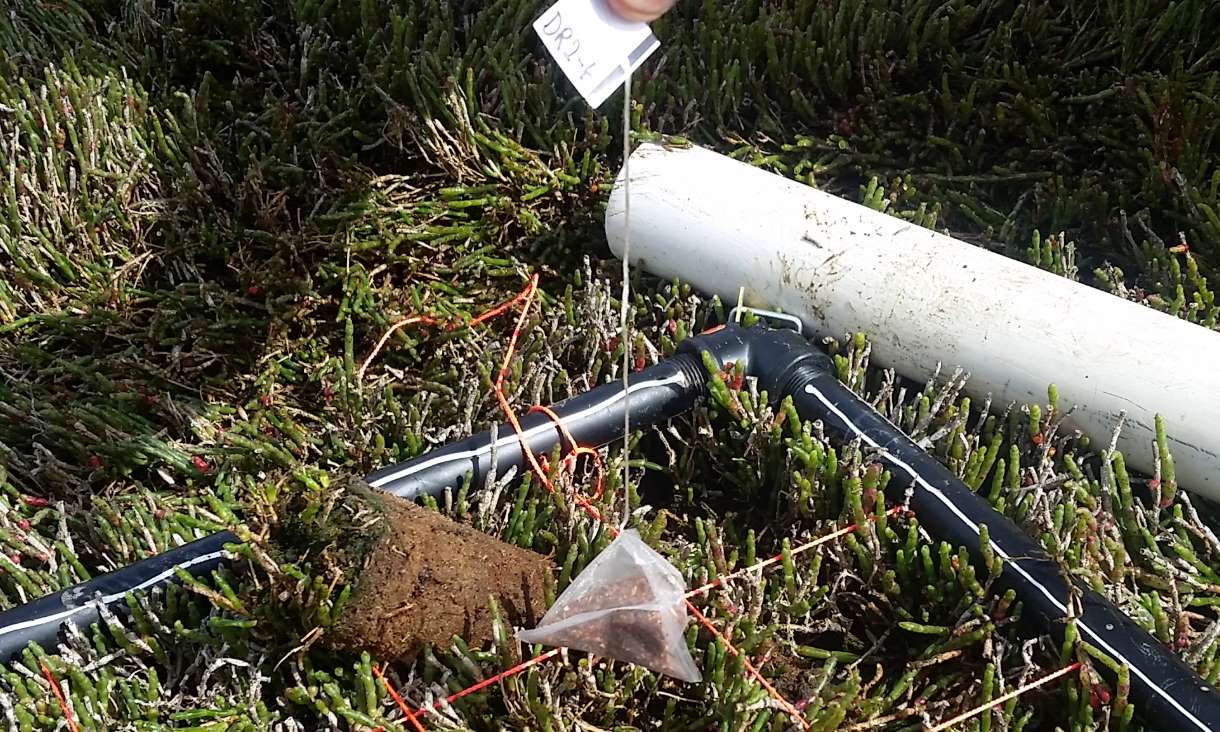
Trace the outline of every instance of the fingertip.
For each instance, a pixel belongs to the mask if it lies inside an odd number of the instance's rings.
[[[607,0],[608,5],[615,14],[629,21],[642,22],[650,22],[657,19],[667,11],[673,4],[672,0]]]

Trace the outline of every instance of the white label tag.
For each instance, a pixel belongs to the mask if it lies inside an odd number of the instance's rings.
[[[625,65],[631,71],[637,69],[660,45],[647,23],[623,20],[609,8],[605,0],[559,0],[534,22],[535,31],[567,77],[591,106],[597,108],[617,89],[623,84],[626,76]]]

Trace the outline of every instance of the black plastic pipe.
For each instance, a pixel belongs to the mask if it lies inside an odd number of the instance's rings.
[[[891,471],[890,489],[896,499],[908,495],[922,527],[933,537],[965,548],[974,563],[983,569],[980,530],[987,526],[991,551],[1004,562],[997,582],[1014,590],[1035,621],[1061,639],[1074,597],[1079,636],[1131,672],[1131,698],[1150,727],[1169,730],[1220,730],[1220,694],[1164,646],[1103,597],[1078,580],[1065,578],[1058,565],[1034,541],[835,378],[833,362],[796,332],[758,328],[744,329],[730,325],[685,340],[676,356],[633,375],[629,401],[618,383],[604,385],[551,407],[578,442],[585,445],[604,445],[620,435],[624,409],[630,408],[633,425],[651,425],[691,409],[704,395],[707,378],[700,355],[705,353],[722,366],[739,362],[774,402],[789,394],[802,418],[821,420],[827,433],[841,441],[861,440]],[[81,609],[89,600],[118,606],[125,594],[172,580],[174,562],[196,575],[211,571],[219,562],[219,547],[236,538],[224,532],[0,614],[0,654],[8,658],[32,641],[52,646],[64,622],[95,622],[97,608]],[[366,478],[370,484],[402,497],[437,496],[472,475],[475,487],[489,474],[494,448],[497,471],[525,465],[516,434],[506,425],[497,430],[494,445],[490,431],[444,447],[397,466],[379,470]],[[562,437],[550,418],[537,413],[520,420],[526,441],[535,454],[550,452]]]
[[[746,331],[730,328],[686,340],[682,347],[702,349],[723,363],[744,358],[748,373],[759,377],[759,388],[767,390],[773,401],[789,394],[801,418],[821,420],[827,434],[840,441],[859,440],[889,467],[892,476],[887,488],[893,499],[902,500],[910,490],[911,505],[921,525],[932,537],[966,549],[975,565],[984,569],[979,529],[987,527],[990,550],[1004,562],[997,583],[1014,590],[1022,603],[1053,636],[1062,639],[1069,616],[1069,602],[1074,602],[1078,635],[1117,663],[1130,668],[1132,701],[1149,727],[1168,730],[1220,730],[1220,693],[1112,603],[1074,577],[1070,586],[1058,564],[1011,520],[1001,514],[836,378],[832,360],[791,331]]]
[[[0,661],[19,655],[32,642],[49,649],[57,644],[61,631],[70,623],[81,629],[101,619],[99,606],[110,606],[117,614],[126,610],[125,597],[132,592],[156,588],[174,580],[176,566],[199,578],[221,566],[224,544],[239,542],[235,535],[225,530],[0,613]],[[607,384],[560,402],[550,408],[581,445],[604,445],[621,434],[625,409],[630,408],[633,424],[655,424],[692,409],[704,394],[707,377],[699,357],[683,353],[632,375],[627,399],[619,382]],[[491,430],[429,452],[417,458],[372,473],[364,480],[376,488],[412,500],[426,494],[439,498],[447,488],[459,487],[469,474],[472,486],[480,487],[491,468],[493,450],[498,475],[513,467],[523,469],[526,462],[515,433],[507,423],[497,430],[494,445]],[[519,419],[527,443],[535,454],[549,453],[562,438],[554,422],[545,414],[533,413]]]
[[[631,375],[626,399],[621,382],[606,384],[558,403],[551,408],[580,445],[602,446],[622,435],[624,412],[630,408],[632,424],[649,425],[658,423],[692,409],[704,395],[707,376],[700,359],[695,354],[681,354]],[[509,467],[524,468],[526,461],[517,435],[507,423],[497,430],[494,445],[490,431],[441,447],[413,460],[373,472],[365,479],[371,486],[404,498],[414,499],[426,493],[437,497],[445,488],[459,486],[469,474],[472,487],[480,487],[491,469],[494,449],[497,474],[503,474]],[[543,413],[530,413],[518,419],[525,440],[535,455],[550,453],[561,437],[553,420]]]
[[[18,655],[33,642],[47,649],[54,647],[62,630],[70,624],[78,628],[86,628],[101,620],[101,606],[109,607],[117,613],[124,611],[126,596],[134,592],[159,587],[173,580],[179,568],[195,576],[202,576],[218,568],[223,561],[224,544],[238,542],[237,536],[225,531],[213,534],[130,565],[0,613],[0,659],[8,660]]]

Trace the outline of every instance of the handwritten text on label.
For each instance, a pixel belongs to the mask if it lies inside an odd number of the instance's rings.
[[[549,53],[580,94],[594,107],[598,107],[617,89],[621,87],[628,71],[635,71],[660,45],[646,23],[626,21],[611,11],[605,0],[559,0],[534,21],[534,29]]]
[[[577,78],[581,80],[589,78],[597,62],[593,61],[587,64],[580,60],[578,56],[582,42],[577,38],[575,29],[563,23],[562,14],[558,9],[553,9],[553,14],[542,26],[542,33],[551,39],[555,53],[561,55],[564,60],[575,63],[581,70],[581,74]]]

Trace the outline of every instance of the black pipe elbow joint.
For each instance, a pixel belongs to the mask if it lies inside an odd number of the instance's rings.
[[[746,375],[756,379],[759,392],[764,392],[773,405],[786,395],[794,393],[813,376],[834,373],[834,361],[819,349],[813,347],[805,337],[791,330],[770,328],[760,325],[744,328],[731,323],[686,339],[678,347],[678,352],[688,352],[700,356],[705,352],[721,369],[740,363]]]

